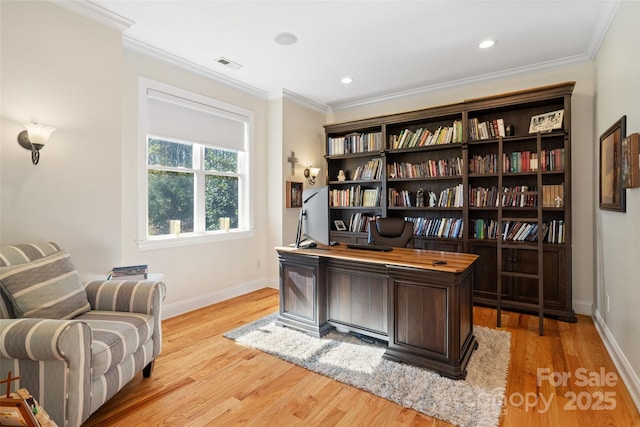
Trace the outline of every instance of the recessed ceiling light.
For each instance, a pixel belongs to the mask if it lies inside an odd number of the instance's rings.
[[[291,33],[284,32],[276,35],[275,38],[276,43],[281,44],[279,45],[287,46],[292,45],[296,43],[298,39],[297,36]]]
[[[341,83],[345,84],[349,84],[352,83],[353,80],[350,76],[346,76],[341,79]]]
[[[478,47],[484,49],[489,48],[495,45],[496,42],[493,40],[485,40],[480,43]]]

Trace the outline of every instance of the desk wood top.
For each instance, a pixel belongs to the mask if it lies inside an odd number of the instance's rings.
[[[452,273],[462,273],[472,265],[478,257],[474,254],[404,248],[395,248],[388,252],[353,249],[341,244],[334,246],[319,245],[315,248],[275,247],[279,253],[292,253],[346,260],[407,267]]]

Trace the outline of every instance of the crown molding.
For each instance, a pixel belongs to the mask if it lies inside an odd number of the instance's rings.
[[[589,53],[590,60],[594,61],[601,45],[608,32],[611,24],[617,13],[621,0],[618,0],[606,3],[606,9],[604,13],[603,12],[599,21],[587,50]]]
[[[493,73],[486,74],[417,88],[394,92],[364,99],[340,102],[328,106],[334,111],[356,108],[424,94],[443,90],[456,88],[474,84],[507,79],[519,76],[541,72],[572,65],[575,65],[592,62],[590,55],[582,54],[556,60],[539,63],[528,66],[518,67]]]
[[[188,60],[182,58],[158,48],[127,36],[123,34],[123,48],[135,52],[151,57],[211,79],[259,98],[265,100],[267,99],[267,92],[250,85],[246,84]]]
[[[284,88],[280,91],[273,92],[269,94],[269,100],[280,99],[278,98],[286,99],[290,100],[296,103],[305,107],[323,114],[327,114],[328,110],[328,106],[317,102]]]
[[[131,27],[135,22],[127,18],[117,14],[87,0],[48,0],[51,2],[62,7],[119,31],[123,32]]]

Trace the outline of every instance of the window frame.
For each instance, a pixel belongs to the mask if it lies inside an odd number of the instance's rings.
[[[253,112],[233,105],[149,79],[140,77],[138,87],[138,170],[138,224],[137,243],[140,250],[155,249],[250,238],[254,236],[254,220],[252,163],[253,159]],[[149,89],[160,91],[179,98],[205,105],[212,109],[220,111],[222,116],[226,112],[241,116],[245,123],[245,151],[239,156],[238,173],[217,172],[204,170],[204,155],[205,147],[216,149],[231,150],[230,148],[216,146],[199,142],[153,134],[149,132],[147,94]],[[148,236],[148,151],[148,141],[149,137],[170,142],[192,145],[194,151],[192,168],[152,167],[156,170],[169,170],[194,173],[194,232],[182,233],[178,236],[169,235]],[[237,176],[239,192],[238,207],[238,228],[227,231],[215,230],[209,231],[205,230],[205,179],[206,175]],[[200,153],[195,154],[196,148]]]

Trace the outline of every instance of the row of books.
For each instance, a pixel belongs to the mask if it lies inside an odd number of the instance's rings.
[[[405,220],[410,221],[414,223],[414,235],[432,238],[462,238],[463,230],[463,218],[434,218],[412,217],[405,217]]]
[[[387,165],[388,178],[396,178],[400,179],[411,178],[437,177],[446,176],[462,176],[463,168],[463,161],[460,157],[447,159],[429,160],[421,163],[401,162],[395,162]]]
[[[382,160],[378,158],[369,160],[364,166],[358,166],[356,169],[352,178],[354,180],[382,180]]]
[[[430,206],[431,207],[462,207],[464,202],[463,189],[462,183],[457,185],[457,186],[449,188],[443,189],[440,193],[435,202],[435,206]],[[397,190],[393,188],[388,188],[388,207],[416,207],[418,203],[416,199],[417,195],[407,190]],[[432,195],[428,192],[423,195],[423,208],[430,205],[430,199]]]
[[[497,154],[493,153],[494,154],[488,154],[484,156],[480,155],[474,155],[469,161],[469,175],[492,174],[496,174],[498,170]]]
[[[551,150],[542,150],[540,157],[536,152],[527,151],[507,153],[503,153],[502,164],[502,170],[506,173],[536,172],[540,167],[542,171],[560,171],[564,170],[564,147]],[[469,161],[469,174],[495,174],[498,170],[497,154],[488,154],[486,155],[474,155]]]
[[[504,121],[502,118],[480,122],[478,118],[471,118],[469,121],[469,136],[471,141],[491,139],[506,136]]]
[[[328,138],[328,155],[334,155],[349,154],[376,151],[380,151],[383,149],[382,132],[373,132],[371,133],[354,133],[341,137],[332,137]]]
[[[488,219],[470,219],[470,238],[477,239],[497,239],[497,233],[498,223],[496,220]]]
[[[389,135],[388,149],[397,149],[418,147],[443,144],[452,143],[459,143],[463,141],[462,122],[456,119],[451,126],[441,126],[432,132],[426,128],[420,128],[414,131],[407,128],[403,130],[397,135]]]
[[[462,183],[456,186],[442,190],[438,199],[437,206],[440,207],[463,207],[464,202],[463,187]]]
[[[538,224],[534,223],[518,221],[514,221],[512,222],[504,222],[502,231],[501,232],[503,241],[517,241],[538,242]],[[548,232],[549,227],[548,223],[543,223],[541,233],[543,240]]]
[[[371,207],[380,206],[380,195],[381,191],[380,187],[372,189],[368,188],[364,189],[359,185],[343,189],[335,189],[331,190],[330,198],[330,207]]]
[[[561,244],[565,244],[565,224],[563,220],[554,220],[543,223],[541,233],[537,233],[539,232],[537,223],[524,221],[504,222],[501,233],[503,240],[508,241],[537,242],[539,234],[543,237],[541,238],[548,243]],[[470,228],[471,238],[478,239],[497,239],[498,235],[498,221],[491,219],[472,219],[470,222]]]
[[[108,273],[108,279],[147,279],[148,273],[148,265],[144,264],[142,265],[133,265],[127,266],[113,267]]]
[[[469,207],[498,207],[498,189],[495,187],[488,188],[480,187],[473,188],[469,187]],[[543,184],[543,207],[564,207],[564,195],[563,184]],[[537,195],[525,194],[505,194],[502,198],[502,206],[519,207],[534,207],[538,206]],[[516,186],[514,187],[504,187],[502,191],[506,193],[535,191],[535,187],[530,189],[526,186]]]
[[[388,188],[388,207],[410,207],[414,206],[411,201],[411,192],[404,190],[399,191],[393,188]]]
[[[375,215],[368,213],[364,213],[358,212],[351,215],[349,222],[348,231],[353,232],[369,232],[369,225],[370,221],[380,217],[380,215]]]
[[[538,153],[528,151],[508,153],[503,153],[503,170],[506,172],[516,173],[521,172],[535,172],[539,168],[543,171],[560,171],[564,170],[564,148],[557,148],[550,150],[542,150],[540,156]]]
[[[533,194],[503,194],[502,198],[499,197],[499,190],[495,186],[490,188],[478,187],[472,188],[470,185],[469,192],[469,207],[498,207],[501,199],[503,207],[537,207],[537,195]],[[503,187],[503,193],[513,193],[535,191],[535,188],[530,190],[528,186],[515,186],[511,187]]]

